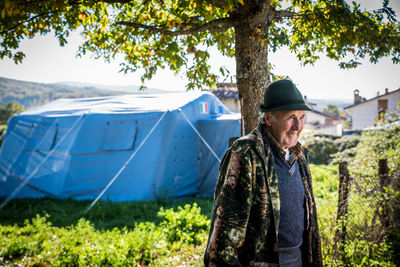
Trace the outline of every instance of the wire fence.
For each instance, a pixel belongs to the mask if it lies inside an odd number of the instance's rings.
[[[374,254],[379,255],[385,240],[389,235],[400,228],[400,172],[398,169],[390,172],[386,158],[382,159],[377,162],[377,175],[350,174],[346,162],[339,163],[339,181],[337,209],[335,222],[331,224],[333,234],[329,237],[325,237],[325,242],[331,243],[331,246],[325,246],[325,262],[327,266],[354,266],[354,256],[357,251],[359,257],[363,253],[367,256]]]

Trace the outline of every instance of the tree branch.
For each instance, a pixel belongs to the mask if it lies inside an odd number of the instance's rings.
[[[274,10],[273,13],[274,14],[274,18],[280,19],[283,18],[292,18],[296,15],[298,14],[296,13],[291,11],[283,10]]]
[[[122,4],[126,4],[132,1],[130,0],[105,0],[101,1],[109,4],[114,4],[118,3]],[[144,1],[143,5],[144,4],[146,4],[144,3],[148,1],[145,0]]]
[[[35,19],[46,15],[50,15],[51,14],[61,12],[57,10],[55,12],[54,10],[52,11],[44,12],[36,15],[30,18],[25,19],[25,20],[18,23],[7,29],[0,32],[0,35],[2,35],[16,28],[21,25],[22,25],[27,22],[31,21]]]
[[[218,0],[205,0],[205,2],[209,2],[208,3],[213,5],[214,6],[221,8],[224,6],[225,2],[226,1]]]
[[[7,29],[0,32],[0,35],[4,34],[14,29],[23,24],[31,21],[37,18],[48,15],[56,13],[61,13],[66,11],[60,10],[51,10],[49,11],[43,12],[29,18],[27,18],[20,22]],[[71,1],[70,6],[76,6],[82,3],[78,0],[76,1]],[[35,4],[35,1],[31,1],[29,4]],[[18,3],[24,5],[26,5],[25,4],[24,0],[22,3]],[[36,1],[36,2],[40,3],[42,1]]]
[[[220,19],[216,19],[202,25],[194,24],[189,24],[187,23],[183,25],[191,25],[192,28],[185,30],[170,30],[162,26],[155,26],[142,24],[138,23],[123,21],[117,22],[118,25],[122,25],[138,29],[144,29],[154,33],[159,33],[172,36],[175,36],[191,34],[207,31],[216,32],[223,32],[233,26],[231,18],[222,18]]]

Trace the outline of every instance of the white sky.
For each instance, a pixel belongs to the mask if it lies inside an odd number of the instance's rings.
[[[114,85],[140,85],[140,73],[119,73],[119,62],[106,63],[101,59],[95,60],[86,55],[83,59],[75,57],[81,38],[76,32],[68,39],[69,43],[64,47],[60,47],[54,35],[38,36],[32,39],[26,39],[21,42],[21,49],[27,54],[22,64],[15,65],[13,61],[8,59],[0,60],[0,76],[21,80],[45,83],[50,83],[62,81],[72,81]],[[336,62],[323,57],[313,66],[302,67],[294,55],[286,49],[282,49],[274,54],[270,53],[269,60],[275,66],[274,73],[282,75],[288,75],[298,86],[302,93],[309,98],[336,99],[353,99],[353,91],[358,88],[362,96],[369,98],[376,96],[377,92],[383,93],[386,87],[390,91],[400,88],[400,64],[392,64],[390,58],[381,59],[378,64],[371,64],[367,61],[354,70],[341,70]],[[146,83],[147,87],[169,90],[185,90],[186,80],[181,77],[175,77],[169,70],[162,70],[150,81]],[[211,65],[217,71],[222,64],[226,66],[235,74],[235,59],[224,58],[212,48]],[[380,0],[361,0],[362,4],[369,8],[379,7]],[[400,0],[392,0],[391,4],[395,9],[400,20]]]

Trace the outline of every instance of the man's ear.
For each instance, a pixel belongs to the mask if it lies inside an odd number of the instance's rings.
[[[265,113],[264,120],[266,124],[266,125],[270,127],[272,125],[272,121],[273,119],[271,113]]]

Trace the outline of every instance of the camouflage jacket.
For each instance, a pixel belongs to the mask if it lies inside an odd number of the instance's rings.
[[[280,200],[277,175],[274,163],[274,157],[269,146],[264,141],[260,123],[250,134],[240,138],[227,150],[220,166],[220,173],[214,196],[214,206],[211,221],[210,233],[204,259],[206,266],[277,266],[279,260],[277,240],[278,236],[280,209]],[[321,248],[316,209],[312,189],[311,174],[308,165],[308,152],[304,147],[298,157],[299,168],[304,183],[306,195],[305,207],[306,211],[302,250],[303,266],[322,266]]]

